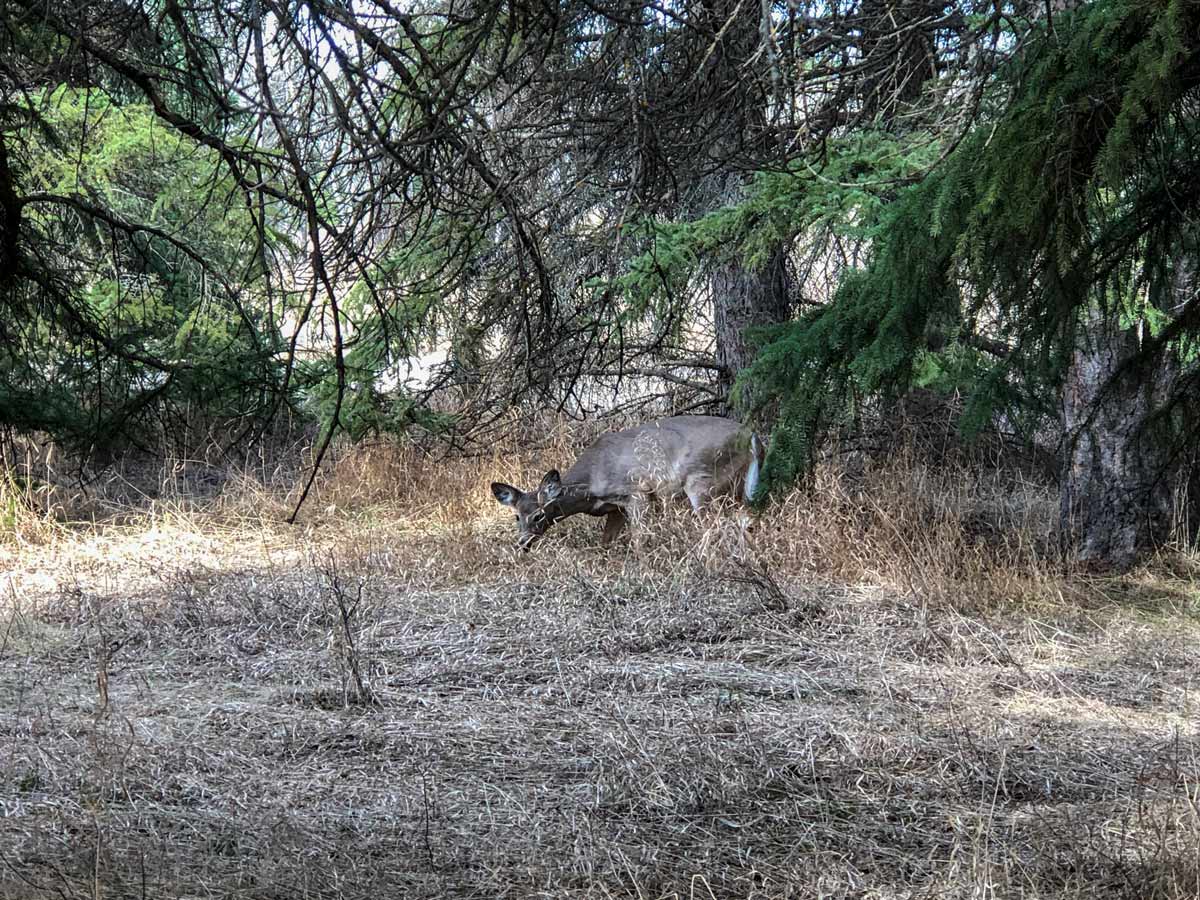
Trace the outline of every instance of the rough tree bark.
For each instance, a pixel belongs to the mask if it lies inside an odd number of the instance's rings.
[[[1064,389],[1062,413],[1064,433],[1063,471],[1060,506],[1062,533],[1069,549],[1082,561],[1122,569],[1130,567],[1141,554],[1167,539],[1171,522],[1174,481],[1164,446],[1146,426],[1159,394],[1155,384],[1138,384],[1126,376],[1112,382],[1115,372],[1137,352],[1138,340],[1135,331],[1101,326],[1087,329],[1086,340],[1075,350]]]
[[[789,284],[785,247],[779,247],[761,271],[750,270],[740,259],[732,259],[718,266],[711,275],[710,284],[712,295],[716,353],[716,361],[719,367],[718,387],[725,398],[723,412],[729,414],[731,407],[730,392],[736,376],[751,364],[757,351],[746,335],[746,329],[785,322],[790,317]]]
[[[1174,428],[1170,416],[1162,414],[1165,404],[1175,394],[1180,373],[1178,357],[1171,351],[1160,361],[1135,360],[1141,345],[1140,328],[1123,328],[1097,313],[1084,323],[1069,367],[1062,400],[1063,449],[1059,523],[1065,547],[1080,561],[1099,567],[1123,570],[1170,539],[1180,508],[1180,490],[1186,482],[1188,461],[1171,438]],[[1198,286],[1196,260],[1182,255],[1176,260],[1173,287],[1176,308],[1193,296]]]

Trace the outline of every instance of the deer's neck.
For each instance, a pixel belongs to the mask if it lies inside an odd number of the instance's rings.
[[[591,494],[586,485],[578,482],[571,483],[564,483],[563,495],[552,505],[551,514],[556,520],[582,513],[591,511],[597,499]]]

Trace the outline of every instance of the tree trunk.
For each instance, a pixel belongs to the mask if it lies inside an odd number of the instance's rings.
[[[1190,457],[1179,452],[1179,425],[1163,409],[1176,390],[1181,371],[1178,355],[1169,348],[1161,359],[1132,362],[1140,347],[1140,327],[1122,329],[1098,314],[1086,324],[1071,362],[1063,392],[1062,419],[1064,433],[1060,505],[1060,531],[1067,548],[1081,561],[1104,568],[1125,569],[1169,540],[1180,515],[1188,512],[1180,503],[1190,472]],[[1174,264],[1172,302],[1177,310],[1195,294],[1198,280],[1195,258],[1181,252]]]
[[[1062,536],[1078,560],[1102,567],[1127,569],[1142,555],[1165,542],[1170,535],[1177,472],[1170,458],[1170,442],[1158,439],[1150,421],[1160,390],[1150,374],[1145,384],[1128,375],[1113,382],[1113,375],[1138,349],[1137,331],[1093,324],[1073,357],[1063,395],[1064,448],[1060,506]]]
[[[1160,363],[1129,364],[1140,347],[1140,327],[1122,328],[1110,318],[1095,312],[1082,324],[1063,390],[1062,407],[1063,434],[1060,489],[1060,533],[1065,549],[1081,562],[1098,568],[1124,570],[1171,538],[1178,488],[1182,486],[1186,467],[1174,451],[1169,418],[1157,416],[1179,375],[1178,357],[1168,351]],[[1177,309],[1196,288],[1195,258],[1182,252],[1175,259],[1172,302]],[[1076,8],[1080,0],[1052,0],[1034,7],[1034,16],[1044,15],[1052,28],[1055,14]]]
[[[718,265],[711,277],[710,283],[712,294],[717,363],[720,367],[718,385],[723,397],[723,412],[728,415],[732,406],[731,389],[736,376],[753,362],[757,350],[744,334],[747,328],[786,322],[790,316],[789,285],[785,248],[779,247],[761,272],[748,269],[740,259],[735,258]]]

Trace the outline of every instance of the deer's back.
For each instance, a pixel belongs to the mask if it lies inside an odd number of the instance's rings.
[[[675,493],[680,491],[689,476],[704,473],[714,476],[727,471],[736,463],[750,458],[749,433],[733,420],[711,416],[677,416],[663,419],[602,436],[582,453],[562,479],[569,485],[583,486],[593,497],[619,499],[636,492]]]

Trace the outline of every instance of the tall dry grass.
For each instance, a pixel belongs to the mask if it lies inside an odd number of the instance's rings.
[[[552,466],[563,470],[607,425],[548,417],[509,430],[491,446],[468,455],[453,455],[412,442],[382,441],[333,448],[293,526],[288,524],[312,461],[310,447],[251,454],[241,464],[220,466],[186,458],[128,465],[84,481],[32,457],[0,477],[0,562],[10,569],[69,565],[74,553],[99,566],[123,539],[202,547],[212,563],[269,548],[298,554],[319,546],[349,558],[377,552],[443,586],[484,582],[522,572],[573,572],[589,579],[615,573],[669,578],[681,572],[726,575],[753,570],[779,578],[886,587],[933,605],[980,609],[997,604],[1035,606],[1065,599],[1085,603],[1131,592],[1130,584],[1188,583],[1200,569],[1195,552],[1175,546],[1123,580],[1092,579],[1073,569],[1059,551],[1056,530],[1058,505],[1054,487],[1012,466],[958,462],[933,463],[911,443],[901,443],[884,459],[834,457],[819,466],[811,483],[779,497],[753,516],[733,501],[720,501],[697,517],[685,502],[657,502],[636,535],[626,532],[610,549],[600,546],[601,521],[583,515],[559,524],[527,555],[516,552],[512,515],[492,498],[489,485],[497,479],[531,489]]]
[[[1057,555],[1054,535],[1056,504],[1051,488],[1008,470],[960,465],[932,466],[903,449],[886,460],[858,463],[853,471],[835,461],[822,464],[811,485],[791,491],[752,517],[728,500],[696,517],[685,502],[657,504],[637,535],[625,534],[611,549],[600,547],[600,520],[582,516],[556,526],[528,557],[514,552],[511,513],[495,502],[488,485],[496,479],[531,488],[551,466],[564,469],[603,427],[550,419],[472,456],[449,456],[409,442],[379,442],[336,448],[319,474],[295,526],[285,524],[299,498],[309,457],[301,452],[279,460],[262,453],[238,466],[213,467],[175,458],[156,465],[131,465],[86,484],[38,477],[35,467],[0,478],[0,550],[14,567],[22,554],[68,556],[72,545],[126,533],[214,535],[208,551],[213,557],[250,545],[301,543],[336,548],[343,553],[384,552],[445,584],[485,581],[513,571],[550,570],[584,572],[590,577],[635,566],[644,573],[758,571],[777,577],[887,586],[939,604],[968,605],[1006,601],[1032,602],[1061,593],[1067,569]]]
[[[936,602],[973,603],[1037,597],[1068,573],[1054,542],[1057,502],[1052,488],[1007,470],[954,466],[934,467],[903,451],[888,459],[858,464],[853,472],[833,461],[820,466],[811,485],[793,490],[753,516],[728,499],[696,517],[685,502],[658,502],[642,524],[643,535],[624,535],[608,553],[600,545],[600,521],[583,515],[558,526],[536,547],[529,559],[592,568],[625,564],[633,551],[647,573],[686,565],[711,572],[742,564],[787,576],[875,584],[915,593]],[[477,554],[476,566],[467,558],[460,560],[463,579],[481,579],[509,554],[515,535],[510,513],[494,501],[488,486],[495,479],[532,489],[550,467],[565,469],[595,433],[561,425],[547,431],[543,446],[531,450],[515,444],[494,446],[488,454],[462,459],[441,459],[412,446],[389,444],[344,451],[319,481],[306,521],[337,527],[336,522],[383,523],[410,536],[417,546],[429,534],[460,534],[466,554]]]

